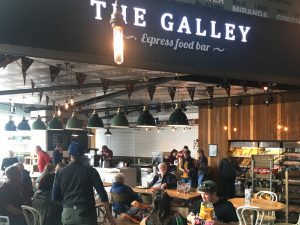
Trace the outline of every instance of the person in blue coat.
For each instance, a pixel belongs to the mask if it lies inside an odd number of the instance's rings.
[[[111,188],[110,192],[113,193],[120,194],[124,194],[127,196],[126,201],[127,202],[114,202],[112,203],[113,211],[118,214],[124,213],[125,212],[130,209],[131,205],[132,202],[135,201],[142,202],[142,200],[140,196],[135,192],[132,189],[132,188],[124,184],[124,175],[123,173],[119,173],[114,177],[114,181]]]

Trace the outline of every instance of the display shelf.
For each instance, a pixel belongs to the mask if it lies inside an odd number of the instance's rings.
[[[300,170],[294,171],[285,170],[285,177],[283,183],[285,184],[284,197],[282,200],[285,201],[286,206],[286,210],[285,214],[286,218],[286,223],[291,222],[295,222],[293,214],[298,213],[299,215],[300,209],[300,189],[298,185],[300,185]]]

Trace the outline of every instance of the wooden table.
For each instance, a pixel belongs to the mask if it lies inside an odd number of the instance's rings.
[[[278,211],[283,209],[287,206],[284,204],[279,202],[267,200],[261,199],[252,198],[251,200],[251,204],[247,206],[252,206],[260,208],[263,210],[268,211]],[[237,208],[241,206],[245,206],[244,199],[245,198],[233,198],[228,200],[233,204],[235,208]]]
[[[186,193],[180,193],[176,190],[170,189],[166,189],[166,191],[170,197],[175,198],[187,200],[189,200],[200,197],[202,195],[198,192],[194,192]],[[154,189],[142,188],[137,188],[133,187],[132,189],[137,193],[143,194],[147,194],[151,195],[153,193]]]
[[[112,185],[112,183],[107,182],[103,182],[103,186],[106,187],[111,187]]]

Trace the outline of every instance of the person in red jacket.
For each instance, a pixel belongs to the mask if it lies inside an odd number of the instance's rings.
[[[45,167],[47,164],[52,162],[51,158],[48,153],[42,150],[40,146],[36,146],[36,153],[38,157],[38,166],[39,172],[43,172]]]

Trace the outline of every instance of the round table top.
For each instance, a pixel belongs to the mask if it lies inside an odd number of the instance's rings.
[[[276,211],[284,209],[287,206],[284,204],[279,202],[267,200],[261,199],[251,198],[251,204],[246,206],[251,206],[261,208],[262,210],[271,211]],[[245,206],[244,198],[233,198],[228,200],[233,204],[235,208],[237,208],[241,206]]]

